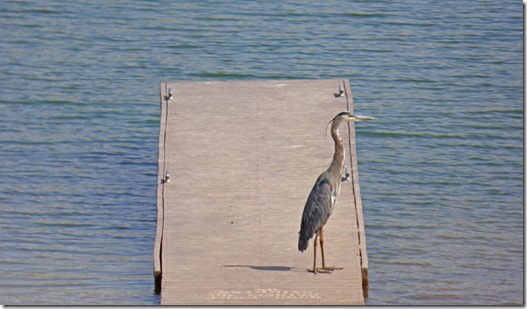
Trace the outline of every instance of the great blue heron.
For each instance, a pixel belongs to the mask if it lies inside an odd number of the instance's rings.
[[[315,233],[315,238],[313,243],[314,251],[312,272],[316,274],[316,262],[317,240],[319,240],[322,257],[322,269],[318,271],[328,272],[336,268],[325,266],[323,229],[333,210],[343,177],[345,153],[342,139],[339,134],[338,127],[342,121],[352,122],[350,121],[375,120],[375,118],[363,116],[355,116],[351,113],[347,111],[343,111],[335,116],[328,124],[332,122],[331,129],[331,133],[335,146],[335,152],[331,163],[328,169],[321,174],[316,181],[310,193],[304,208],[299,235],[298,249],[302,252],[307,249],[309,241]]]

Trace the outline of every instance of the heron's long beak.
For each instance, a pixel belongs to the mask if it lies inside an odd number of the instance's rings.
[[[355,121],[372,120],[377,120],[376,118],[372,117],[359,115],[355,115],[355,117],[354,115]]]

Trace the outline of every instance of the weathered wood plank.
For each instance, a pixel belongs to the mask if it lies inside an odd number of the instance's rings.
[[[304,204],[316,178],[328,166],[333,154],[333,142],[330,137],[324,138],[324,126],[339,111],[353,108],[349,83],[344,80],[209,82],[169,83],[161,85],[162,122],[160,132],[160,181],[168,168],[172,181],[158,184],[158,227],[154,254],[156,278],[160,278],[160,288],[163,304],[363,304],[361,260],[367,263],[364,239],[359,237],[363,221],[361,209],[356,205],[360,198],[355,148],[349,141],[355,134],[352,123],[347,131],[342,125],[341,132],[351,154],[347,159],[352,168],[353,181],[343,183],[337,206],[325,229],[327,263],[345,268],[329,274],[314,275],[306,271],[312,264],[312,245],[302,254],[297,249],[298,232]],[[334,94],[343,83],[349,96],[335,98]],[[173,100],[165,100],[168,88],[173,88]]]

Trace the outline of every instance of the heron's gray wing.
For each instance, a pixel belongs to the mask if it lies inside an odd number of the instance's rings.
[[[309,239],[311,239],[313,235],[320,227],[326,223],[331,211],[331,199],[332,189],[327,177],[323,173],[317,180],[306,202],[302,217],[301,228],[299,234],[299,242],[298,246],[300,251],[303,251],[307,248]]]

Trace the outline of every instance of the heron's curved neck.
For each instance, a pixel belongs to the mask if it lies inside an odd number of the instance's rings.
[[[339,133],[338,128],[341,122],[338,118],[337,120],[333,121],[331,128],[331,134],[335,144],[335,151],[334,155],[333,160],[329,168],[330,171],[335,171],[335,173],[338,173],[339,177],[344,165],[344,159],[345,153],[342,139]]]

